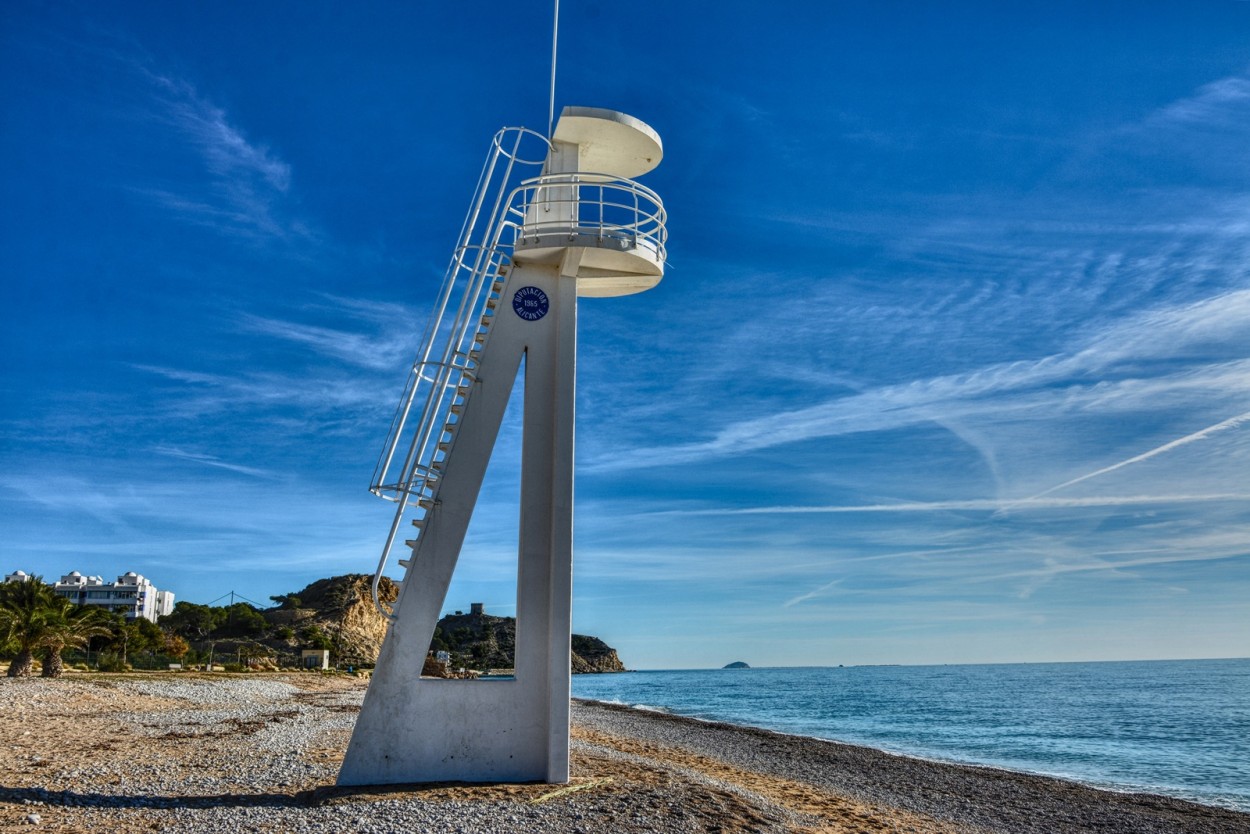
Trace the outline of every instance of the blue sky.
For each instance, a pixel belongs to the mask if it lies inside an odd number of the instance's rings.
[[[1017,661],[1242,656],[1250,653],[1250,3],[1081,4],[659,3],[564,2],[557,102],[623,110],[648,122],[664,137],[665,162],[643,181],[663,196],[670,215],[670,271],[655,291],[580,305],[575,630],[604,637],[632,667]],[[45,574],[141,572],[187,601],[207,602],[232,590],[261,602],[330,574],[372,571],[392,510],[365,488],[491,136],[504,124],[546,128],[550,33],[549,3],[16,3],[0,14],[0,531],[0,568]],[[447,606],[512,614],[515,594],[516,419],[509,417]]]

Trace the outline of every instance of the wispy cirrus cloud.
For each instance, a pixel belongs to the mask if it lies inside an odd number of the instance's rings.
[[[590,463],[589,469],[616,470],[714,459],[818,438],[891,429],[958,418],[1045,420],[1067,411],[1119,411],[1156,406],[1176,390],[1188,401],[1246,401],[1250,384],[1250,290],[1240,290],[1188,305],[1148,311],[1102,329],[1072,351],[1030,360],[992,364],[968,372],[879,387],[766,416],[729,422],[706,440],[625,455],[615,453]],[[1141,364],[1158,361],[1180,370],[1146,372]]]
[[[80,513],[110,528],[129,529],[128,517],[151,513],[182,490],[112,483],[103,486],[86,478],[68,475],[39,475],[11,472],[0,477],[0,487],[17,495],[24,501],[46,509],[64,513]]]
[[[793,597],[785,601],[782,605],[782,607],[788,608],[824,595],[842,583],[842,579],[835,579],[815,589]]]
[[[1130,558],[1118,559],[1099,557],[1085,557],[1077,562],[1062,562],[1051,559],[1038,567],[985,577],[978,581],[997,581],[1016,578],[1050,579],[1063,574],[1129,570],[1140,568],[1181,563],[1219,561],[1231,558],[1239,558],[1241,554],[1224,552],[1180,552],[1170,549],[1160,549],[1157,553],[1146,555],[1136,555]]]
[[[252,436],[255,443],[280,443],[283,432],[315,430],[323,436],[338,435],[385,424],[394,406],[396,385],[380,385],[373,376],[342,370],[325,370],[313,375],[261,370],[248,370],[235,373],[206,373],[162,366],[134,364],[132,368],[179,384],[162,394],[155,406],[129,415],[128,420],[152,424],[175,420],[183,427],[200,426],[215,432],[221,428],[223,415],[230,415],[230,426],[254,425],[259,433]]]
[[[238,316],[239,328],[249,333],[283,340],[304,346],[319,354],[331,357],[355,366],[378,370],[391,370],[401,368],[405,359],[411,359],[411,342],[377,337],[363,333],[247,314]]]
[[[1158,446],[1150,450],[1064,482],[1039,493],[1026,501],[1034,501],[1050,494],[1085,481],[1149,459],[1188,444],[1206,439],[1217,433],[1237,428],[1250,420],[1250,412],[1246,412]]]
[[[156,124],[172,130],[199,161],[205,181],[140,185],[133,188],[187,221],[212,228],[229,235],[251,239],[314,240],[316,236],[306,223],[289,212],[286,203],[293,180],[292,166],[265,144],[249,139],[243,127],[233,121],[227,111],[202,95],[190,81],[152,70],[143,62],[136,67],[153,89]]]
[[[186,478],[184,474],[151,469],[142,481],[93,473],[91,478],[52,473],[37,475],[14,473],[0,475],[0,492],[5,500],[55,514],[62,519],[55,536],[49,536],[46,528],[18,514],[9,519],[11,543],[41,555],[23,568],[49,574],[76,569],[94,572],[107,565],[176,577],[186,573],[227,572],[238,582],[270,570],[285,570],[297,577],[310,570],[342,570],[345,565],[367,565],[379,547],[378,521],[366,511],[372,506],[366,499],[347,500],[315,490],[300,493],[303,500],[317,505],[324,532],[310,540],[307,523],[277,523],[291,517],[292,489],[275,489],[267,473],[255,478]],[[173,580],[180,597],[207,601],[199,581]],[[197,453],[170,454],[171,449],[153,448],[157,455],[204,463],[204,456]]]
[[[730,507],[713,509],[668,510],[645,514],[661,516],[785,515],[812,514],[904,513],[958,512],[965,511],[992,512],[1107,507],[1120,507],[1217,502],[1250,502],[1250,492],[1229,492],[1225,493],[1095,496],[1070,498],[986,499],[916,502],[900,502],[883,504],[803,506]]]
[[[345,312],[355,319],[376,325],[391,328],[407,323],[415,329],[417,325],[424,325],[424,318],[420,316],[410,306],[397,302],[360,298],[356,298],[328,293],[322,293],[318,296],[325,301],[322,308]]]
[[[255,442],[277,441],[281,431],[315,427],[319,434],[348,433],[387,425],[415,348],[415,329],[407,330],[414,313],[404,305],[338,296],[318,296],[298,307],[308,318],[333,321],[332,325],[240,312],[223,319],[231,343],[264,344],[268,354],[275,343],[291,347],[281,363],[217,362],[206,370],[143,362],[129,363],[127,367],[167,382],[152,405],[130,411],[124,419],[129,422],[156,423],[176,419],[183,426],[202,425],[215,432],[223,415],[255,425]],[[189,455],[187,445],[171,445],[167,453]],[[267,430],[286,427],[272,434]]]
[[[1222,123],[1230,120],[1231,114],[1238,109],[1250,109],[1250,79],[1242,74],[1219,79],[1202,86],[1194,94],[1171,103],[1152,116],[1150,122],[1171,122],[1191,125],[1196,123],[1201,124]]]
[[[274,473],[267,470],[224,461],[215,456],[191,451],[169,445],[158,445],[150,449],[153,453],[167,457],[199,464],[228,471],[260,478],[274,478]]]
[[[153,82],[167,94],[167,105],[173,121],[199,148],[210,171],[222,178],[238,178],[263,183],[275,191],[285,194],[291,183],[291,167],[265,146],[249,142],[238,127],[230,123],[225,111],[203,98],[189,82],[163,75],[152,75]]]

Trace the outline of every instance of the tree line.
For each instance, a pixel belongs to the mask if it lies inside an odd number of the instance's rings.
[[[132,666],[155,668],[169,662],[222,663],[229,669],[261,657],[295,663],[294,647],[334,649],[333,638],[314,622],[297,627],[271,624],[257,607],[244,602],[214,607],[179,600],[170,614],[160,617],[158,624],[142,618],[127,620],[123,615],[92,606],[81,606],[58,594],[38,576],[19,582],[0,583],[0,659],[11,658],[8,677],[24,677],[33,674],[35,660],[40,660],[44,677],[60,677],[66,661],[88,661],[101,671],[122,671]],[[299,609],[303,603],[293,594],[271,598],[282,609]]]
[[[95,647],[98,667],[106,671],[119,671],[126,668],[132,655],[143,652],[152,653],[159,652],[176,659],[186,654],[189,648],[186,640],[175,634],[165,632],[156,624],[141,618],[128,620],[121,614],[90,606],[81,606],[62,596],[36,576],[23,581],[0,584],[0,655],[10,657],[8,677],[26,677],[32,674],[35,659],[40,660],[42,677],[60,677],[64,669],[65,653]]]

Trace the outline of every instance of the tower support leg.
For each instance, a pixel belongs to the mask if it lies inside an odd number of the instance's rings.
[[[395,608],[396,618],[389,629],[338,778],[340,786],[451,781],[483,782],[568,781],[569,771],[568,734],[569,724],[575,363],[576,343],[576,277],[580,250],[571,250],[560,266],[518,265],[511,271],[479,365],[479,373],[445,464],[437,504],[427,515]],[[422,679],[420,675],[522,357],[525,361],[515,679],[495,681]],[[534,320],[513,311],[512,298],[525,286],[540,289],[550,304],[545,315]]]

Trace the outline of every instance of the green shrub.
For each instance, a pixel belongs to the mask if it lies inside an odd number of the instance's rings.
[[[108,651],[100,654],[97,660],[97,667],[99,671],[106,672],[123,672],[127,671],[129,667],[120,654],[115,652]]]

